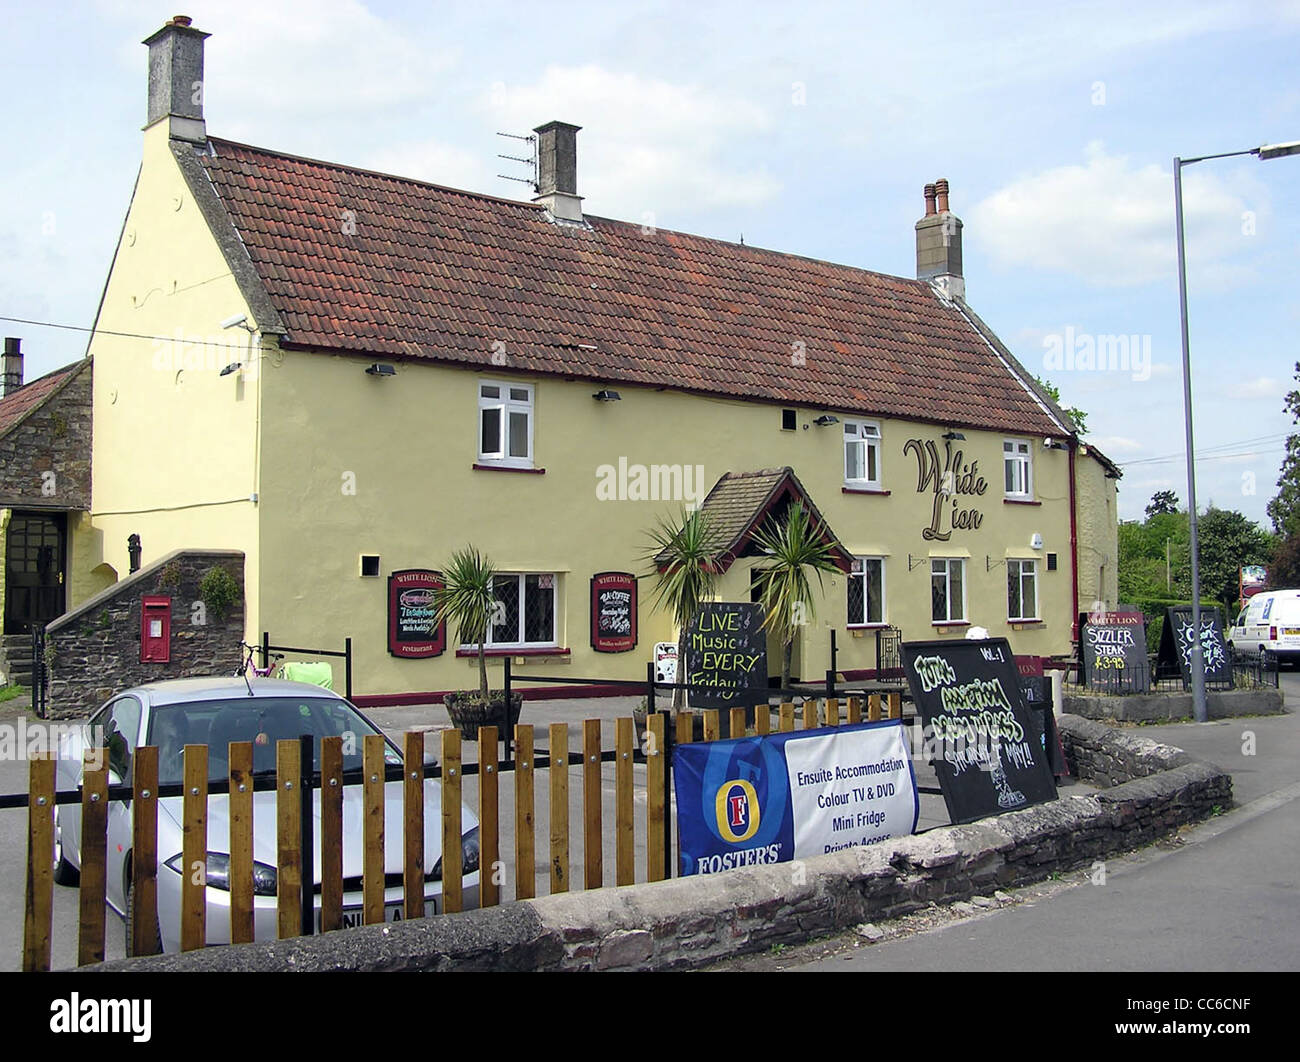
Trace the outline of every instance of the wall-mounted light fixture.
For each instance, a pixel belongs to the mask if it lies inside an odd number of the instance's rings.
[[[945,440],[954,441],[965,441],[966,438],[963,433],[953,430],[951,430],[943,434],[942,438]]]
[[[365,370],[366,374],[377,377],[391,377],[396,375],[396,370],[391,364],[381,363],[374,363]]]
[[[839,417],[827,414],[818,417],[814,419],[813,423],[819,426],[828,426],[839,423]]]
[[[229,364],[220,370],[219,376],[223,377],[238,372],[242,367],[242,363],[235,362]]]
[[[606,389],[602,389],[591,396],[597,401],[602,402],[612,402],[621,400],[621,396],[617,391]]]

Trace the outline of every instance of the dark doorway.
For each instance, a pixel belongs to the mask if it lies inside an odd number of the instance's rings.
[[[13,512],[9,522],[5,554],[4,634],[24,634],[33,622],[45,624],[65,612],[66,513]]]

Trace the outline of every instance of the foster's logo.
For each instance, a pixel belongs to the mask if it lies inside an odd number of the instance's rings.
[[[716,792],[716,812],[717,834],[721,839],[730,843],[740,843],[751,839],[759,829],[760,821],[759,803],[753,785],[748,781],[737,779],[726,781]]]

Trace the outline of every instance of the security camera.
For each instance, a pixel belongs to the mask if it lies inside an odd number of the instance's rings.
[[[1045,437],[1043,440],[1043,447],[1046,449],[1051,449],[1053,445],[1053,440],[1049,437]]]
[[[228,329],[234,327],[240,326],[245,324],[247,320],[246,314],[238,314],[227,318],[220,322],[221,329]]]

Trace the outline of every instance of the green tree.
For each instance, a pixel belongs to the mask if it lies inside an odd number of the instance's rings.
[[[683,682],[687,635],[692,620],[700,605],[713,598],[717,575],[710,523],[703,511],[683,512],[676,521],[662,519],[648,533],[652,543],[647,555],[653,581],[652,598],[654,606],[668,610],[678,628],[678,682]],[[684,689],[674,689],[672,701],[673,712],[680,711],[685,701]],[[655,711],[655,705],[647,705],[648,711]]]
[[[1290,537],[1300,532],[1300,434],[1293,433],[1287,437],[1285,455],[1277,483],[1278,493],[1267,505],[1267,513],[1277,534]],[[1292,417],[1293,423],[1300,423],[1300,390],[1293,389],[1285,398],[1284,408]],[[1300,362],[1296,362],[1296,375],[1300,380]]]
[[[1077,433],[1081,436],[1087,433],[1086,421],[1087,413],[1076,407],[1067,407],[1061,406],[1061,398],[1059,388],[1051,382],[1035,376],[1036,381],[1050,397],[1074,423]]]
[[[1160,514],[1173,514],[1178,512],[1178,498],[1172,490],[1164,490],[1155,492],[1145,510],[1147,518]]]
[[[1295,534],[1277,539],[1272,557],[1268,567],[1268,585],[1273,588],[1300,587],[1300,534]]]
[[[820,587],[823,574],[838,570],[833,560],[833,548],[824,535],[824,528],[809,515],[800,502],[793,502],[780,522],[770,521],[753,535],[753,541],[764,556],[763,567],[758,573],[756,583],[760,601],[766,614],[763,626],[777,637],[782,646],[781,688],[786,690],[789,686],[794,641],[801,627],[816,617],[809,572],[815,574]]]
[[[1239,597],[1238,569],[1243,565],[1267,564],[1274,550],[1274,540],[1272,536],[1239,512],[1211,507],[1198,519],[1200,574],[1203,593],[1222,602],[1228,611],[1232,611]]]
[[[497,606],[491,583],[497,570],[489,559],[471,545],[454,552],[449,563],[443,569],[444,586],[434,592],[435,612],[434,627],[448,619],[455,624],[458,638],[462,644],[476,644],[480,678],[480,696],[485,704],[489,699],[485,646],[488,629]]]

